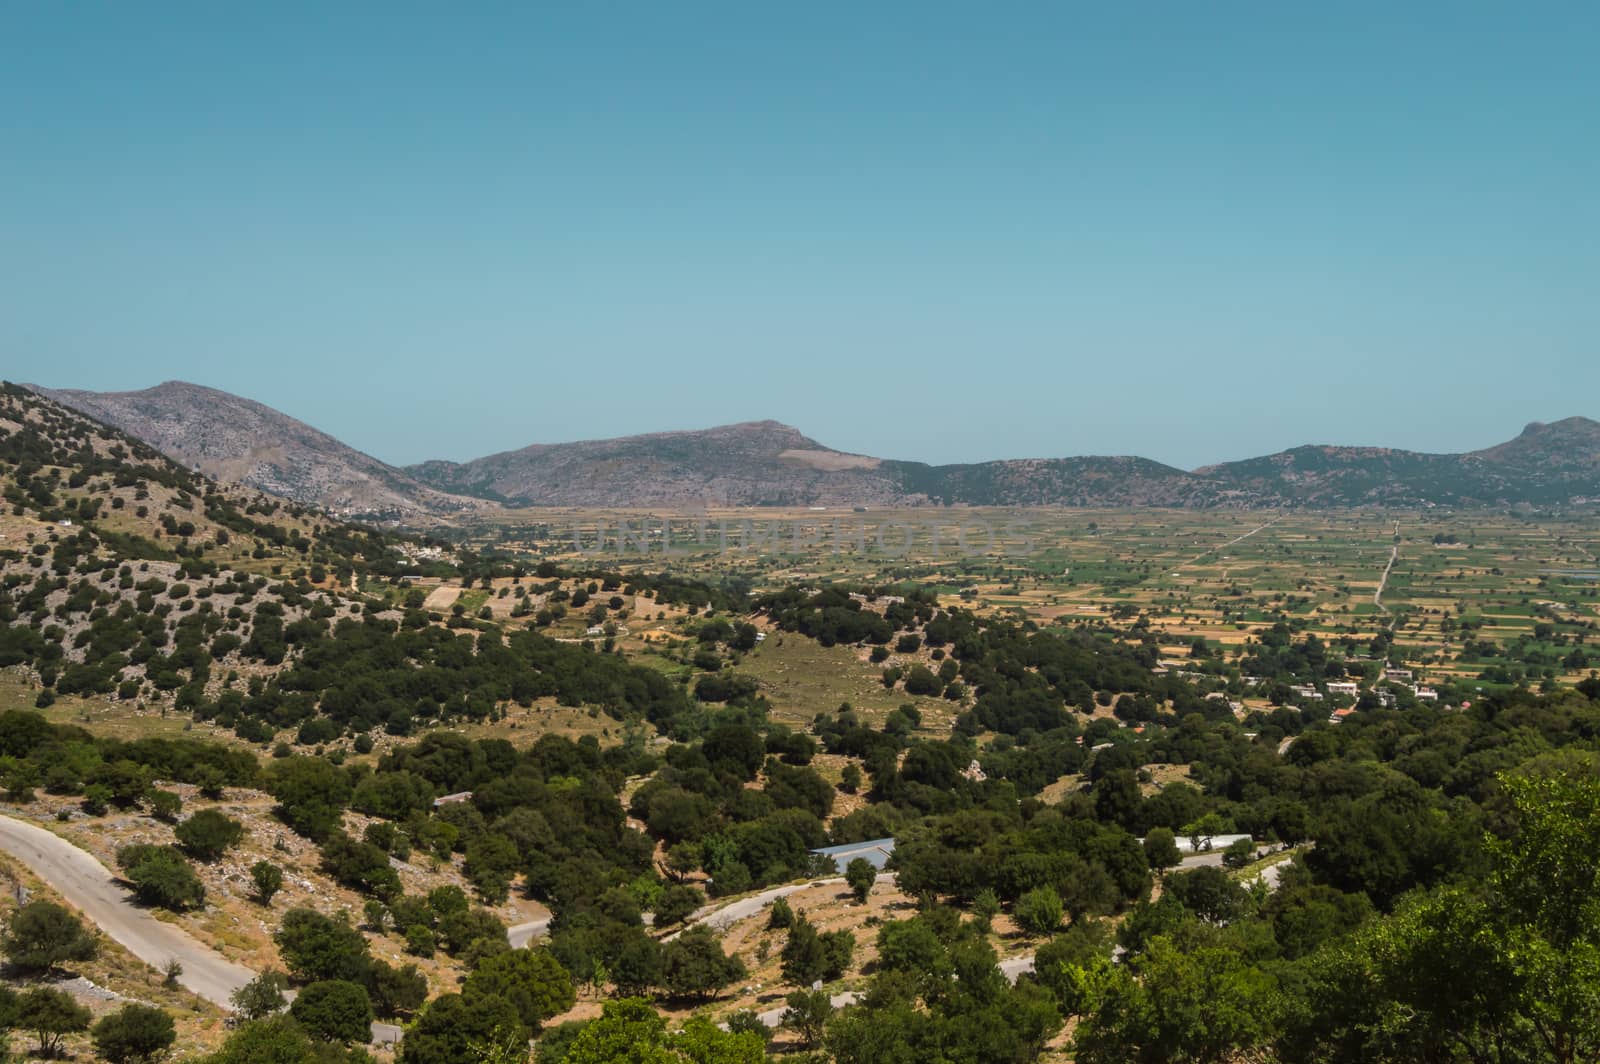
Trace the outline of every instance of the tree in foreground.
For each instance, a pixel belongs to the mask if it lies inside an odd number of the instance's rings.
[[[326,1041],[348,1044],[368,1041],[373,1015],[368,993],[361,985],[347,981],[330,980],[312,983],[301,990],[290,1007],[290,1014],[309,1033]]]
[[[33,901],[16,910],[7,925],[4,938],[0,940],[0,949],[11,964],[29,973],[39,974],[48,973],[64,962],[92,960],[96,955],[98,947],[94,937],[74,914],[60,905],[46,901]]]
[[[38,1044],[38,1055],[49,1058],[58,1054],[64,1036],[89,1030],[91,1016],[89,1009],[77,1003],[71,995],[58,989],[43,987],[30,990],[18,996],[15,1013],[15,1025],[19,1028],[34,1033]]]
[[[92,1029],[92,1037],[96,1052],[111,1064],[150,1064],[165,1057],[176,1039],[174,1021],[164,1010],[134,1002],[102,1018]]]
[[[508,951],[486,958],[468,977],[462,993],[469,1004],[481,997],[496,997],[514,1007],[523,1026],[537,1035],[544,1021],[571,1008],[576,1000],[572,980],[567,972],[547,949],[521,949]]]
[[[614,1064],[625,1061],[641,1064],[762,1064],[765,1060],[765,1044],[760,1035],[751,1032],[735,1033],[722,1031],[704,1017],[692,1017],[680,1032],[668,1033],[665,1021],[646,1000],[632,998],[606,1002],[601,1017],[585,1025],[566,1051],[565,1064]]]
[[[478,995],[469,1001],[461,994],[443,994],[428,1003],[408,1030],[397,1059],[402,1064],[452,1064],[457,1061],[473,1063],[495,1047],[513,1043],[525,1046],[529,1035],[516,1009],[504,999],[494,995]]]
[[[1096,968],[1099,985],[1082,995],[1097,1005],[1081,1022],[1074,1040],[1075,1059],[1082,1064],[1125,1064],[1129,1062],[1224,1061],[1239,1059],[1267,1044],[1276,1031],[1281,998],[1274,979],[1254,966],[1232,946],[1183,948],[1164,936],[1157,936],[1133,964]]]
[[[1384,1060],[1592,1061],[1600,1058],[1600,868],[1600,778],[1575,774],[1498,777],[1514,812],[1515,833],[1485,840],[1494,867],[1482,886],[1445,886],[1407,897],[1392,914],[1367,923],[1352,936],[1311,956],[1306,1000],[1322,1003],[1293,1018],[1280,1042],[1285,1059],[1330,1058]]]
[[[206,1064],[331,1064],[351,1059],[343,1049],[333,1044],[316,1042],[289,1016],[275,1016],[250,1022],[232,1033],[217,1052],[204,1059]]]

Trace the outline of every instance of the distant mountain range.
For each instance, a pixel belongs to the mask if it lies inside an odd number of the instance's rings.
[[[172,381],[141,391],[111,393],[26,387],[143,441],[184,465],[222,482],[234,483],[349,517],[402,519],[423,515],[443,515],[483,508],[483,500],[450,496],[275,409],[233,394],[185,382]]]
[[[857,505],[1167,506],[1189,508],[1578,505],[1600,502],[1600,423],[1582,417],[1532,424],[1508,443],[1463,454],[1432,454],[1380,448],[1305,445],[1281,453],[1186,471],[1134,456],[1000,460],[974,464],[932,465],[838,452],[779,422],[757,421],[706,429],[560,444],[538,444],[466,462],[432,461],[404,468],[392,467],[269,407],[223,392],[183,382],[169,382],[144,391],[115,393],[34,389],[128,433],[208,475],[347,515],[399,518],[459,514],[495,504],[631,507]]]

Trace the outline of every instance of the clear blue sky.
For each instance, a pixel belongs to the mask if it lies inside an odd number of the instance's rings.
[[[1600,412],[1600,4],[1286,4],[598,3],[584,4],[0,3],[0,376],[50,385],[114,391],[184,378],[258,398],[392,462],[471,457],[519,445],[774,417],[840,449],[935,461],[1132,452],[1187,467],[1317,441],[1460,450],[1501,441],[1530,420]]]

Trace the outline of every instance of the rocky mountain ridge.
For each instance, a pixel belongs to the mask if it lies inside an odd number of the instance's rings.
[[[464,462],[437,460],[399,469],[348,447],[335,438],[261,404],[199,385],[170,382],[139,392],[38,391],[119,428],[206,474],[344,515],[408,519],[448,517],[496,505],[593,507],[1010,505],[1025,506],[1236,508],[1390,506],[1419,507],[1569,506],[1600,502],[1600,424],[1583,416],[1532,425],[1505,443],[1459,455],[1370,447],[1307,445],[1274,454],[1187,471],[1135,456],[1087,456],[937,465],[839,452],[778,421],[751,421],[711,428],[525,447]]]

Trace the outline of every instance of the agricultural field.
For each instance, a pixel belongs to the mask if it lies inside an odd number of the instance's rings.
[[[1148,626],[1172,657],[1183,658],[1197,638],[1226,651],[1248,643],[1277,622],[1353,648],[1382,634],[1392,641],[1387,657],[1416,667],[1431,681],[1476,680],[1488,685],[1575,681],[1600,663],[1591,638],[1600,615],[1600,525],[1587,515],[1560,517],[1505,514],[1373,511],[1259,512],[1252,511],[931,509],[887,511],[735,510],[671,515],[563,509],[510,511],[464,530],[464,545],[473,549],[629,572],[668,572],[734,588],[773,589],[794,584],[914,584],[935,589],[946,602],[1047,625]]]

